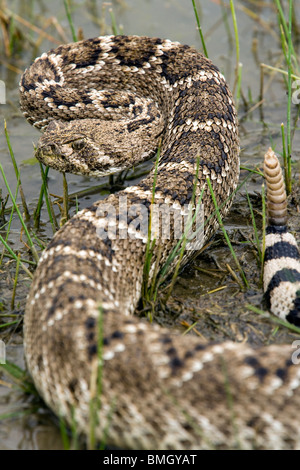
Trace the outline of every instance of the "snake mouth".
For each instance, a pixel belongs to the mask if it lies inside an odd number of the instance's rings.
[[[56,144],[50,144],[48,145],[39,145],[36,150],[36,154],[35,154],[37,159],[46,165],[51,166],[53,166],[55,163],[64,162],[64,165],[68,155],[66,154],[62,155],[62,154],[59,148]]]

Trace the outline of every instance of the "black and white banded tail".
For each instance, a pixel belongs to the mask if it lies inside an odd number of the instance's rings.
[[[294,236],[288,232],[287,225],[287,199],[283,177],[279,161],[272,149],[269,148],[265,155],[264,162],[264,172],[267,188],[267,202],[268,224],[266,232],[265,247],[264,270],[264,285],[265,297],[269,308],[272,313],[287,321],[296,325],[300,326],[300,258],[296,240]]]

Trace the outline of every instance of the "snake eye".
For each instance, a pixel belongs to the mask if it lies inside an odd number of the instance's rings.
[[[78,151],[84,148],[85,144],[85,143],[84,139],[79,139],[77,140],[72,142],[71,145],[74,150]]]

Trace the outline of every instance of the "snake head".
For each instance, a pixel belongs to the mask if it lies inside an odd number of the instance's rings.
[[[115,165],[115,160],[112,156],[108,155],[109,149],[106,153],[99,143],[96,144],[95,133],[95,120],[91,119],[83,119],[70,122],[58,120],[51,121],[39,141],[36,150],[36,158],[44,164],[62,172],[67,172],[84,175],[104,176],[123,169],[122,166]]]
[[[130,168],[150,158],[155,152],[164,127],[159,112],[155,113],[154,110],[149,118],[149,124],[152,128],[147,128],[147,121],[143,119],[128,120],[100,119],[96,118],[78,119],[72,121],[54,120],[50,121],[38,143],[36,154],[37,159],[46,165],[63,172],[69,172],[82,175],[105,176]]]

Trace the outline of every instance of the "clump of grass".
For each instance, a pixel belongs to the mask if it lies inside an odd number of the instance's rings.
[[[1,5],[0,14],[0,27],[1,25],[3,52],[6,57],[12,57],[15,50],[17,50],[23,37],[23,34],[21,28],[18,28],[15,21],[14,16],[10,16],[6,10],[5,6]]]
[[[54,26],[61,37],[65,40],[65,35],[63,29],[58,22],[57,19],[52,17],[44,21],[44,23],[41,28],[32,23],[34,22],[28,20],[6,7],[5,2],[2,1],[2,4],[0,10],[0,23],[3,41],[4,52],[7,57],[13,57],[15,52],[24,49],[24,44],[29,45],[34,49],[39,46],[43,39],[46,39],[52,43],[59,45],[62,42],[52,35],[46,32],[47,27]],[[17,73],[23,72],[13,63],[10,63],[6,66],[11,70]],[[31,33],[36,33],[38,36],[34,40]]]
[[[9,136],[5,122],[5,134],[7,142],[8,147],[15,171],[16,176],[17,180],[17,186],[15,196],[13,194],[5,174],[2,164],[0,164],[0,171],[8,193],[13,205],[12,209],[5,239],[0,235],[0,240],[13,258],[23,267],[28,275],[29,272],[20,261],[18,257],[9,247],[7,242],[10,228],[14,212],[16,212],[22,227],[26,235],[29,247],[30,250],[37,264],[39,258],[32,237],[22,216],[20,210],[16,201],[18,193],[20,189],[21,185],[20,173],[16,163]],[[22,192],[22,198],[23,208],[29,218],[30,218],[25,198],[23,191]]]
[[[285,139],[282,140],[285,180],[287,194],[290,194],[292,187],[291,160],[292,150],[291,127],[291,111],[292,89],[292,73],[293,69],[292,58],[294,58],[294,63],[297,63],[297,57],[294,50],[292,42],[292,14],[293,4],[292,0],[289,0],[289,5],[288,26],[287,24],[279,0],[275,0],[278,10],[281,29],[282,45],[283,53],[284,53],[288,69],[288,80],[287,87],[288,91],[287,112],[287,145],[285,145]],[[285,50],[287,47],[287,53]]]
[[[22,188],[20,174],[19,170],[17,166],[16,162],[10,141],[9,135],[7,129],[6,123],[4,120],[4,130],[7,144],[15,172],[17,180],[17,184],[15,194],[15,199],[17,198],[19,191],[20,191],[23,208],[25,215],[25,219],[28,221],[30,217],[29,214],[24,194]],[[7,243],[14,214],[15,210],[14,205],[10,212],[9,220],[7,224],[5,242]],[[2,214],[4,220],[5,218],[4,213],[4,209],[9,197],[8,193]],[[4,252],[3,250],[0,260],[1,265],[4,256]],[[16,257],[15,255],[15,259],[17,259]],[[2,241],[2,236],[1,239]]]
[[[10,247],[6,241],[5,241],[1,235],[0,236],[0,240],[1,242],[4,246],[13,259],[22,266],[22,268],[30,278],[33,278],[33,276],[31,272],[28,269],[23,262],[20,261],[18,257]]]
[[[236,105],[238,108],[238,104],[241,94],[241,87],[242,69],[242,65],[240,62],[240,53],[239,38],[237,22],[234,4],[233,0],[230,0],[230,8],[232,17],[234,32],[236,52],[236,61],[235,76],[235,80],[233,88],[233,93],[236,99]],[[207,49],[204,37],[201,26],[197,9],[195,2],[195,0],[192,0],[192,4],[199,33],[204,55],[208,57]],[[223,3],[221,6],[224,9]],[[225,27],[227,24],[225,21]]]
[[[178,255],[178,259],[175,268],[174,273],[172,277],[171,282],[165,297],[165,303],[169,298],[176,281],[182,261],[184,253],[188,239],[188,233],[191,228],[199,210],[202,199],[204,193],[205,187],[203,187],[198,203],[196,207],[194,216],[192,216],[192,209],[195,205],[195,200],[198,180],[200,160],[199,156],[197,159],[196,170],[194,180],[193,190],[192,197],[190,205],[191,205],[191,209],[188,216],[187,227],[180,241],[180,250]],[[171,259],[176,256],[176,250],[173,255],[171,252]],[[179,249],[179,245],[177,249]]]
[[[265,241],[267,222],[267,218],[266,201],[266,197],[264,183],[262,186],[262,238],[261,259],[261,275],[260,280],[262,284],[263,280],[264,266],[265,252]]]
[[[249,285],[244,272],[239,262],[235,252],[233,248],[228,235],[225,228],[221,217],[219,208],[216,200],[211,182],[209,178],[207,178],[207,183],[209,187],[211,195],[215,208],[216,214],[218,221],[219,224],[229,248],[233,258],[242,278],[244,284],[247,289]]]
[[[30,217],[29,212],[26,201],[21,182],[21,179],[20,172],[17,165],[14,154],[11,144],[8,132],[7,127],[6,121],[4,121],[4,129],[6,140],[10,155],[13,165],[17,180],[17,187],[20,193],[22,203],[26,221],[29,221]]]
[[[13,384],[21,390],[26,393],[35,394],[33,395],[38,396],[37,392],[32,382],[32,381],[27,372],[15,364],[7,360],[5,364],[0,364],[0,368],[5,374],[7,376],[12,380]]]
[[[10,188],[9,184],[4,171],[2,164],[0,164],[0,171],[2,175],[4,182],[9,194],[13,204],[14,208],[14,209],[17,213],[22,226],[26,235],[30,249],[37,263],[39,258],[33,242],[27,227],[23,219],[15,199]]]
[[[151,266],[151,261],[153,256],[153,252],[156,240],[155,241],[155,237],[152,241],[152,229],[151,231],[152,223],[152,216],[153,208],[155,200],[155,192],[157,177],[158,166],[160,157],[160,144],[157,151],[155,166],[153,182],[152,189],[152,196],[149,216],[148,227],[148,234],[146,247],[144,268],[143,271],[143,276],[142,297],[144,306],[150,301],[149,290],[148,291],[149,278]]]
[[[260,264],[261,266],[262,262],[262,253],[261,249],[259,236],[255,218],[253,209],[252,204],[248,193],[246,190],[246,195],[251,216],[252,225],[253,227],[255,244],[257,251]]]
[[[148,251],[147,249],[144,269],[147,275],[144,280],[142,295],[144,310],[151,305],[151,312],[150,319],[152,319],[156,302],[158,298],[158,292],[162,285],[167,281],[172,266],[173,270],[173,275],[166,289],[167,293],[161,305],[163,307],[166,303],[174,286],[178,276],[185,248],[188,241],[187,235],[190,227],[194,222],[204,193],[205,187],[203,187],[195,211],[195,213],[183,235],[168,257],[162,268],[158,270],[156,266],[149,288],[148,285],[149,274],[155,241],[151,239],[151,218],[148,229]],[[218,205],[213,193],[213,189],[210,183],[210,190],[214,199],[215,209],[213,213],[205,220],[204,226],[208,225],[213,218],[217,216],[219,222],[227,243],[243,280],[243,285],[230,266],[227,264],[227,269],[238,284],[242,290],[249,287],[249,284],[239,262],[223,223],[220,215],[220,211],[223,207],[246,183],[253,173],[263,176],[260,170],[244,168],[248,171],[248,175],[239,184],[230,196],[219,206]],[[194,183],[192,199],[192,204],[194,204],[198,177],[199,166],[197,166]],[[259,241],[257,228],[254,221],[254,232],[257,245],[259,247]],[[160,259],[160,254],[158,249],[156,262],[158,266]],[[154,200],[155,184],[153,184],[153,191],[152,204]],[[177,261],[176,265],[172,264],[177,256]]]
[[[299,80],[300,78],[298,58],[293,45],[292,37],[293,15],[293,0],[288,0],[288,19],[286,19],[284,13],[280,0],[275,0],[275,4],[278,12],[278,22],[280,34],[281,49],[287,66],[287,70],[283,70],[282,68],[274,67],[265,64],[261,64],[262,70],[266,68],[272,70],[270,71],[281,73],[285,81],[287,89],[287,107],[286,130],[284,124],[281,124],[282,146],[282,152],[285,178],[285,182],[287,194],[290,194],[292,187],[292,140],[291,117],[292,91],[293,85],[292,80]],[[261,92],[261,99],[262,97],[262,90]]]
[[[262,198],[262,210],[261,217],[262,223],[261,236],[261,240],[259,233],[256,222],[253,207],[248,193],[246,189],[246,195],[250,212],[251,217],[251,221],[253,229],[254,239],[254,246],[257,252],[257,264],[261,271],[260,278],[260,284],[262,284],[263,278],[264,261],[265,243],[265,237],[267,222],[266,217],[267,219],[266,212],[266,199],[265,194],[264,185],[263,183],[261,192]],[[254,171],[262,176],[264,175],[260,172],[258,172]]]
[[[160,286],[167,280],[171,269],[173,266],[173,274],[162,304],[166,304],[177,279],[186,247],[186,245],[189,241],[189,232],[194,223],[200,208],[201,203],[205,188],[203,187],[197,203],[195,207],[195,200],[198,180],[199,168],[199,157],[197,160],[197,165],[196,169],[192,196],[190,204],[191,208],[188,216],[187,225],[184,232],[171,252],[163,266],[159,269],[160,258],[162,246],[158,244],[154,272],[149,288],[148,285],[150,269],[156,241],[155,237],[152,241],[152,210],[154,202],[156,181],[157,167],[159,159],[159,151],[158,153],[156,163],[155,173],[152,192],[152,200],[149,220],[147,245],[146,249],[144,269],[144,278],[142,294],[143,305],[145,309],[150,303],[151,309],[150,319],[152,320],[155,306],[157,299]],[[192,216],[193,208],[196,210]],[[174,262],[177,257],[175,267]]]
[[[35,227],[37,228],[39,227],[41,211],[44,197],[45,195],[45,200],[47,208],[48,215],[52,228],[54,234],[58,227],[58,223],[55,216],[53,206],[49,194],[47,182],[47,179],[49,171],[49,167],[44,168],[42,164],[39,162],[41,173],[42,180],[42,184],[39,198],[37,206],[34,212],[34,217]]]
[[[39,399],[37,404],[33,404],[29,407],[23,408],[20,406],[16,409],[6,412],[0,415],[0,421],[7,420],[13,420],[20,417],[37,412],[40,408],[40,401],[38,393],[33,383],[31,378],[26,370],[24,370],[14,363],[6,360],[4,364],[0,364],[0,370],[3,374],[2,377],[7,377],[7,380],[1,380],[1,385],[2,385],[10,389],[17,389],[24,393]],[[11,324],[20,323],[20,320],[16,320],[18,321],[10,322]],[[11,314],[8,316],[12,316]]]

